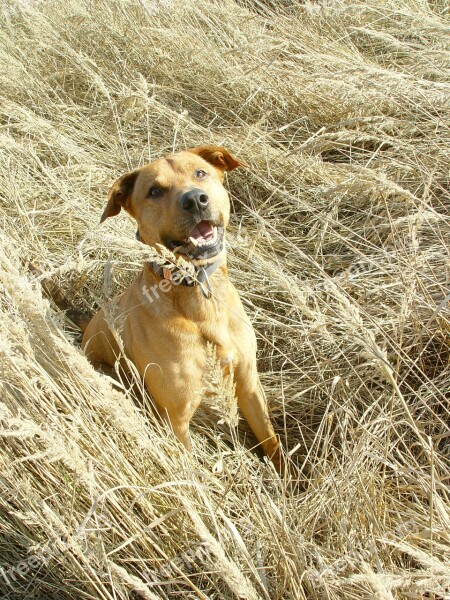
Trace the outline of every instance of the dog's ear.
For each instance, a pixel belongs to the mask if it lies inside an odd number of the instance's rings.
[[[126,209],[138,175],[141,169],[137,169],[122,176],[114,182],[108,193],[108,202],[100,221],[101,224],[105,219],[119,214],[122,208]]]
[[[189,149],[186,151],[196,154],[211,164],[223,174],[226,171],[231,171],[239,167],[247,167],[248,165],[244,162],[239,160],[232,156],[230,152],[223,147],[211,145],[204,145]]]

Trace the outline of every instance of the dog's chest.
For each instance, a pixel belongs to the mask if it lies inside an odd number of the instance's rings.
[[[238,363],[238,359],[239,355],[238,350],[230,334],[228,322],[219,322],[203,324],[200,328],[200,333],[204,344],[210,343],[214,345],[217,358],[223,367],[229,369],[232,364],[235,368]]]

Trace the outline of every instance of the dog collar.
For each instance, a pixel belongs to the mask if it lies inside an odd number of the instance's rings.
[[[205,298],[211,298],[212,294],[212,290],[209,278],[224,262],[223,256],[214,262],[203,267],[195,267],[195,277],[187,274],[183,274],[182,270],[172,263],[168,261],[162,265],[155,261],[149,261],[148,265],[159,276],[171,282],[175,285],[181,285],[191,287],[200,286],[201,291]],[[136,230],[136,240],[141,241],[139,230]]]

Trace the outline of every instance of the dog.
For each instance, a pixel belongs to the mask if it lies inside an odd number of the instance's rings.
[[[259,379],[256,362],[256,335],[243,307],[237,291],[229,279],[226,261],[225,237],[230,215],[229,196],[223,184],[225,173],[246,165],[234,157],[224,147],[205,145],[178,152],[156,160],[122,176],[114,183],[108,194],[108,201],[100,222],[119,214],[123,209],[137,221],[137,237],[141,242],[157,249],[160,244],[168,249],[177,257],[182,256],[194,268],[190,275],[172,263],[165,266],[155,262],[146,263],[134,283],[117,298],[117,314],[123,317],[122,335],[125,354],[135,365],[155,403],[160,414],[186,449],[190,451],[189,421],[202,400],[202,384],[206,370],[206,350],[208,343],[213,344],[224,368],[232,368],[238,405],[264,452],[272,461],[278,471],[282,468],[282,454],[268,414],[267,403]],[[105,319],[105,312],[101,309],[88,324],[83,336],[82,348],[95,367],[114,367],[120,353],[118,345]]]

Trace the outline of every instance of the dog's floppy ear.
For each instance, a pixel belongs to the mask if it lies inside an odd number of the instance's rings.
[[[122,176],[114,182],[108,193],[108,203],[102,215],[100,222],[101,223],[109,217],[119,214],[122,208],[127,208],[128,202],[134,187],[140,168],[133,171]]]
[[[244,162],[239,160],[232,156],[230,152],[223,147],[211,145],[204,145],[188,149],[187,151],[198,155],[211,164],[223,174],[226,171],[231,171],[236,168],[241,167],[247,167],[248,165]]]

